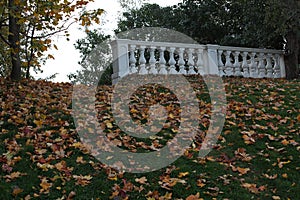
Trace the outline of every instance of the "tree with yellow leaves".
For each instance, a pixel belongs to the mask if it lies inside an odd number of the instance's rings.
[[[93,23],[99,23],[99,16],[103,13],[103,9],[86,10],[86,6],[94,0],[53,0],[49,1],[43,0],[0,0],[0,34],[2,49],[0,53],[1,68],[10,68],[0,70],[5,75],[10,74],[10,78],[13,80],[18,80],[23,77],[30,78],[30,67],[39,68],[42,62],[50,58],[54,58],[51,54],[45,55],[48,48],[57,48],[51,39],[51,36],[59,33],[63,33],[65,37],[69,36],[68,28],[74,23],[78,23],[83,26],[89,26]]]

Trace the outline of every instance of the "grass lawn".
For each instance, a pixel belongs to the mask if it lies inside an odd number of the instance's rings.
[[[199,99],[199,133],[191,146],[182,156],[169,166],[153,172],[145,173],[123,173],[107,166],[93,157],[81,142],[72,118],[72,85],[65,83],[54,83],[42,81],[31,81],[25,80],[15,84],[0,78],[0,199],[103,199],[146,199],[150,200],[185,199],[189,200],[206,199],[300,199],[300,80],[289,81],[278,79],[253,79],[227,78],[223,79],[226,90],[227,107],[225,124],[217,144],[205,158],[198,158],[198,152],[209,124],[210,112],[210,99],[204,83],[200,77],[190,77],[189,80]],[[111,113],[109,100],[113,89],[107,86],[100,87],[97,96],[96,107],[98,111],[98,118],[108,138],[121,148],[134,152],[150,152],[160,148],[176,135],[176,129],[180,121],[179,116],[180,110],[177,104],[168,101],[176,99],[172,91],[156,86],[151,85],[137,91],[132,97],[130,108],[132,118],[143,123],[147,123],[148,109],[140,106],[140,102],[151,104],[159,102],[168,109],[167,125],[154,137],[145,139],[128,136],[117,127]]]

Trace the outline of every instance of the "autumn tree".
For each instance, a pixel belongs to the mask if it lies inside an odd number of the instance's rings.
[[[103,11],[102,9],[86,10],[86,6],[93,1],[91,0],[62,1],[58,0],[47,1],[41,0],[0,0],[0,35],[2,42],[5,46],[1,52],[1,61],[6,61],[1,63],[2,67],[8,67],[10,68],[2,71],[6,74],[9,69],[11,79],[16,80],[20,79],[25,73],[25,77],[29,78],[30,67],[39,68],[45,59],[53,58],[53,56],[45,53],[50,48],[57,48],[50,37],[61,32],[66,37],[70,36],[68,30],[71,25],[78,22],[83,26],[89,26],[94,22],[99,24],[99,15],[101,15]],[[5,60],[3,59],[8,57],[11,59]]]

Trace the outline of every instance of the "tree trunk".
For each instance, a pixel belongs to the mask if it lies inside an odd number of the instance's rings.
[[[10,45],[11,51],[11,61],[12,67],[11,74],[10,76],[12,80],[17,80],[21,79],[21,70],[20,51],[20,37],[19,39],[20,31],[20,25],[18,25],[18,20],[17,16],[19,11],[18,7],[19,6],[15,4],[15,0],[9,0],[9,9],[11,12],[9,16],[9,35],[8,40]]]
[[[298,32],[294,30],[290,30],[287,34],[286,38],[287,40],[286,48],[287,52],[287,55],[285,56],[286,74],[286,78],[289,80],[293,79],[298,78],[299,74],[298,60],[299,46],[299,39],[297,33]]]

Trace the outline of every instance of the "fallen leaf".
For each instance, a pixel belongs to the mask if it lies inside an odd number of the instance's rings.
[[[259,190],[256,186],[256,184],[244,183],[243,182],[242,187],[243,187],[247,189],[251,192],[255,194],[258,194],[259,192]]]
[[[140,178],[136,178],[135,181],[136,182],[141,184],[145,184],[147,182],[147,178],[144,176]]]
[[[275,200],[279,200],[282,199],[278,196],[272,196],[272,199]]]
[[[180,172],[178,176],[180,178],[184,177],[190,174],[189,173],[189,172]]]
[[[73,177],[76,181],[76,183],[74,184],[78,185],[85,186],[89,184],[91,179],[93,178],[91,177],[93,176],[89,175],[84,176],[82,175],[77,176],[79,175],[73,175]]]
[[[47,192],[48,194],[51,187],[52,187],[52,183],[48,183],[48,181],[46,177],[45,177],[41,179],[41,183],[40,184],[41,188],[40,192],[43,193],[47,194]]]
[[[17,188],[14,188],[12,193],[14,197],[15,196],[16,196],[24,191],[25,190],[18,188],[20,187],[15,187]]]
[[[246,174],[249,170],[250,172],[250,168],[245,168],[237,167],[237,171],[241,174],[243,175]]]
[[[191,195],[186,198],[186,200],[203,200],[203,198],[200,198],[200,194],[198,191],[196,195]]]

